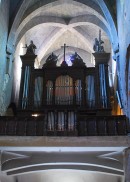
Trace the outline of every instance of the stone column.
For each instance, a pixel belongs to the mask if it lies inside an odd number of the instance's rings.
[[[125,182],[130,182],[130,146],[128,149],[127,147],[124,151],[123,162],[124,166],[124,170]]]

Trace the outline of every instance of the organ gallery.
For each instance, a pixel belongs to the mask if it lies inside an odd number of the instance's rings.
[[[37,56],[35,53],[35,48],[34,44],[30,52],[30,46],[28,47],[25,55],[20,56],[22,61],[22,67],[21,82],[19,98],[18,111],[18,116],[23,116],[31,117],[31,120],[35,120],[34,122],[30,122],[33,129],[30,134],[34,136],[36,131],[40,135],[97,135],[97,133],[100,135],[114,135],[118,132],[120,134],[124,134],[126,126],[126,120],[125,116],[112,116],[111,114],[110,91],[108,75],[108,63],[110,58],[110,54],[108,53],[98,51],[92,54],[95,58],[95,67],[87,67],[78,53],[76,51],[71,57],[72,66],[68,66],[65,59],[65,53],[64,55],[64,59],[60,66],[57,66],[58,58],[54,53],[51,53],[44,64],[42,68],[38,69],[34,69],[34,63]],[[43,129],[41,134],[36,130],[42,126]],[[36,121],[40,119],[42,123],[41,125]],[[116,122],[120,123],[118,128]],[[34,115],[36,118],[34,119]]]

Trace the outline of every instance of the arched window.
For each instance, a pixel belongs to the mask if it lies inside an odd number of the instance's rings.
[[[61,76],[56,79],[55,88],[55,104],[60,105],[69,105],[73,104],[73,79],[67,75],[63,76]]]

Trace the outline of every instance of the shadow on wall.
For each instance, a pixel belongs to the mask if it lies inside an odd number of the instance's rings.
[[[10,103],[10,105],[8,107],[5,115],[8,116],[16,116],[17,114],[16,104],[14,102]]]

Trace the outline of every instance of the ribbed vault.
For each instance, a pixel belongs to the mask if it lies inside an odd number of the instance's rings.
[[[118,42],[116,29],[111,15],[104,1],[102,0],[68,0],[45,0],[47,1],[39,0],[28,0],[23,2],[16,16],[9,35],[8,44],[9,51],[12,43],[14,46],[14,51],[18,44],[24,39],[23,45],[25,43],[29,44],[32,39],[37,47],[36,53],[38,56],[38,62],[44,63],[45,58],[49,53],[54,52],[58,52],[61,56],[63,53],[61,46],[65,43],[71,47],[71,52],[73,52],[77,49],[79,50],[78,54],[82,57],[85,57],[84,53],[92,55],[93,49],[94,40],[97,36],[100,28],[102,32],[102,38],[104,42],[105,50],[107,52],[111,52],[111,48],[116,51]],[[92,59],[90,55],[85,62],[87,63],[89,61],[91,65]],[[65,51],[68,54],[69,49]],[[61,48],[61,52],[57,50]]]

